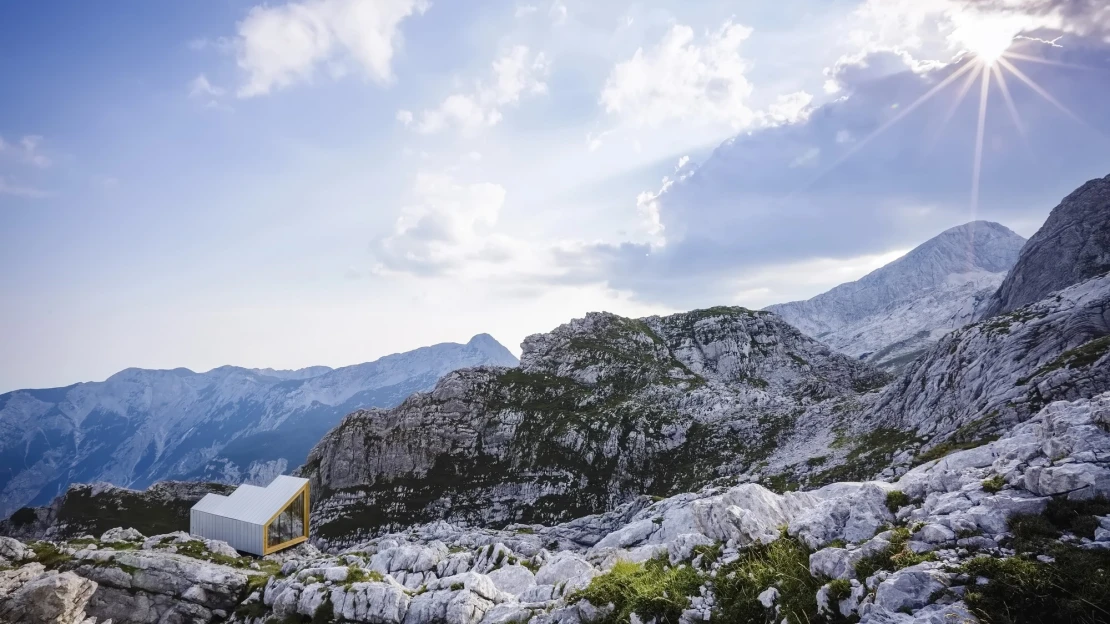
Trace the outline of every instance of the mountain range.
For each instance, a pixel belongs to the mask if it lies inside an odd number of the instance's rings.
[[[207,483],[160,483],[142,492],[106,485],[75,485],[48,507],[18,510],[0,529],[27,542],[0,536],[0,585],[0,618],[87,624],[86,616],[126,624],[305,621],[405,624],[577,624],[698,621],[881,624],[1102,622],[1110,608],[1110,466],[1110,272],[1104,263],[1110,226],[1110,175],[1067,197],[1019,253],[997,291],[979,299],[972,319],[940,336],[894,375],[833,349],[789,324],[773,312],[724,307],[636,319],[596,312],[525,340],[519,367],[483,365],[447,372],[429,392],[416,392],[394,407],[355,410],[318,441],[297,473],[312,480],[311,543],[259,559],[241,556],[226,543],[183,533],[191,501],[229,486]],[[904,261],[896,269],[932,288],[927,270]],[[947,259],[953,245],[942,242],[912,257]],[[864,315],[878,288],[858,306]]]
[[[201,374],[182,368],[170,370],[126,369],[101,382],[81,383],[62,388],[13,391],[0,396],[0,515],[5,516],[24,505],[49,503],[72,483],[102,481],[140,489],[160,480],[175,479],[263,483],[302,464],[311,446],[347,414],[360,408],[394,406],[414,392],[430,389],[442,375],[459,368],[483,365],[516,366],[517,358],[490,336],[481,333],[465,344],[443,343],[344,368],[312,367],[289,372],[224,366]]]

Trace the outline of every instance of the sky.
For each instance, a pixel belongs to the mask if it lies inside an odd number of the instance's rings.
[[[1101,0],[681,0],[677,1],[213,0],[187,3],[5,2],[0,13],[0,391],[101,380],[126,367],[171,368],[342,366],[487,331],[517,354],[522,339],[598,309],[639,317],[715,305],[763,306],[812,296],[878,268],[948,227],[988,218],[1030,237],[1061,198],[1082,183],[1110,172],[1110,10]]]

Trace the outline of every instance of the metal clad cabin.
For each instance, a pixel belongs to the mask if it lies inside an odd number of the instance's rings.
[[[309,483],[307,479],[281,475],[265,487],[242,485],[228,496],[208,493],[190,511],[190,533],[210,539],[224,540],[237,550],[263,556],[307,540],[309,527]]]

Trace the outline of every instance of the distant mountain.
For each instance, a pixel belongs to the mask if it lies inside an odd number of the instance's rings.
[[[70,483],[99,481],[140,489],[158,480],[179,479],[224,482],[265,482],[300,465],[313,445],[346,414],[365,407],[393,407],[414,392],[431,389],[442,375],[457,369],[481,365],[516,366],[518,360],[492,337],[482,333],[465,344],[445,343],[387,356],[369,363],[340,368],[314,367],[290,372],[225,366],[201,374],[182,368],[170,370],[125,369],[103,382],[82,383],[62,388],[16,391],[0,395],[0,518],[27,504],[43,505],[65,492]]]
[[[1105,218],[1110,212],[1110,176],[1100,179],[1091,180],[1066,197],[1050,214],[1044,225],[1029,241],[1019,261],[981,313],[984,317],[1012,311],[1023,306],[1040,300],[1050,293],[1058,291],[1091,278],[1110,272],[1110,219]]]
[[[767,310],[775,312],[797,328],[842,352],[889,370],[899,369],[948,332],[972,322],[1018,258],[1025,239],[998,223],[976,221],[947,230],[912,250],[908,254],[854,282],[843,284],[809,300],[769,306]]]

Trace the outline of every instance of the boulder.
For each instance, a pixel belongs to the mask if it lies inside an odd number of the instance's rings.
[[[117,527],[108,530],[103,533],[100,538],[100,542],[109,543],[141,541],[146,537],[140,532],[133,528],[121,528]]]
[[[33,624],[78,624],[86,620],[84,609],[97,588],[96,583],[70,572],[59,573],[51,572],[41,573],[41,568],[36,569],[32,568],[28,573],[37,575],[33,578],[28,579],[18,588],[0,598],[0,621]]]

